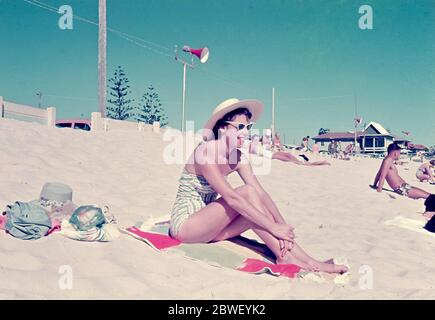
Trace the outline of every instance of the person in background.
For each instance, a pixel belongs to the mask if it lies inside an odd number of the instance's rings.
[[[393,190],[393,191],[400,195],[408,197],[412,199],[426,199],[431,198],[428,200],[431,204],[435,196],[419,188],[414,187],[409,184],[403,179],[400,176],[394,162],[395,161],[399,160],[401,148],[395,143],[391,143],[387,149],[387,156],[383,160],[381,166],[376,175],[372,188],[376,188],[377,192],[382,192],[385,180]],[[427,209],[422,215],[428,219],[431,219],[435,212]],[[426,208],[432,207],[432,205],[425,201]]]
[[[426,163],[422,164],[418,169],[416,173],[417,180],[418,178],[420,182],[428,182],[432,184],[435,184],[435,180],[433,172],[435,164],[435,159],[433,159]]]

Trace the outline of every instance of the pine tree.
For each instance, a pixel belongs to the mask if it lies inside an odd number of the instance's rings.
[[[135,100],[126,97],[132,92],[129,89],[129,81],[125,73],[122,68],[118,66],[114,73],[113,77],[109,79],[110,86],[108,86],[111,91],[109,93],[111,97],[107,101],[111,104],[107,106],[107,116],[113,119],[124,120],[132,117],[134,115],[132,113],[133,107],[129,104]]]
[[[160,101],[159,94],[157,93],[152,85],[150,85],[146,93],[142,97],[138,105],[139,111],[137,115],[137,120],[149,124],[153,124],[153,122],[158,121],[162,127],[168,124],[167,120],[167,116],[164,114],[164,110]]]

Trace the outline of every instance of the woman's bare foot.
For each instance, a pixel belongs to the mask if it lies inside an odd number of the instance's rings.
[[[298,259],[295,257],[289,252],[288,252],[284,258],[278,258],[276,261],[277,264],[293,264],[298,266],[303,270],[312,272],[319,271],[317,268],[303,261]]]
[[[326,260],[328,261],[326,262],[313,261],[308,263],[310,265],[314,268],[318,269],[318,271],[321,271],[329,273],[338,273],[342,274],[347,272],[348,270],[347,266],[342,265],[338,265],[333,263],[332,264],[330,260]]]
[[[431,211],[427,211],[423,213],[423,217],[425,217],[428,221],[432,219],[431,218],[435,215],[435,212]]]

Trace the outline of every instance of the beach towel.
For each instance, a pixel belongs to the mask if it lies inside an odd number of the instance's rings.
[[[237,270],[250,273],[259,274],[267,272],[273,275],[278,276],[282,276],[292,278],[296,277],[301,269],[299,266],[292,264],[274,264],[263,261],[256,259],[248,258],[243,261],[242,266],[238,267]]]
[[[420,233],[427,236],[435,237],[435,233],[430,232],[423,228],[425,227],[426,221],[422,220],[417,220],[406,218],[402,216],[396,216],[394,219],[388,220],[383,223],[388,226],[393,226],[404,229]]]
[[[207,263],[213,266],[233,269],[248,273],[259,274],[267,273],[276,276],[291,278],[299,278],[319,283],[323,283],[331,281],[337,284],[343,285],[348,283],[351,276],[350,272],[342,275],[309,272],[301,271],[299,266],[291,264],[275,264],[275,258],[270,250],[264,244],[252,239],[241,236],[227,240],[213,243],[185,244],[168,236],[169,222],[165,221],[159,223],[155,223],[151,220],[133,227],[121,229],[121,232],[125,233],[148,244],[154,249],[160,251],[172,250],[181,254],[185,257],[194,260],[199,260]],[[341,258],[330,260],[336,263],[350,266],[345,258]],[[252,233],[247,233],[249,237]]]
[[[172,238],[168,235],[169,226],[168,222],[163,224],[156,225],[150,230],[145,231],[137,227],[130,227],[120,231],[146,243],[153,249],[164,252],[170,250],[192,260],[197,260],[205,262],[212,266],[224,268],[237,269],[243,262],[247,258],[249,258],[271,262],[257,252],[228,241],[223,241],[212,243],[198,243],[186,244]]]

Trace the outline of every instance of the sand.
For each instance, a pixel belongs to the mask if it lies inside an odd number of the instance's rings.
[[[309,253],[320,259],[345,255],[351,266],[351,281],[345,286],[329,283],[319,284],[308,280],[279,278],[268,275],[257,276],[226,269],[219,269],[202,262],[188,260],[176,254],[156,252],[139,241],[124,235],[110,243],[84,243],[54,235],[34,241],[22,241],[0,231],[0,299],[421,299],[435,299],[434,238],[410,231],[384,225],[384,221],[399,215],[420,220],[424,208],[422,200],[413,200],[395,195],[395,200],[385,192],[379,194],[369,188],[381,160],[356,158],[349,161],[330,159],[332,165],[325,167],[305,167],[273,160],[270,174],[258,176],[266,190],[272,195],[283,215],[295,228],[297,240]],[[26,201],[36,199],[44,182],[55,181],[68,183],[74,190],[73,201],[78,204],[108,204],[122,226],[129,226],[152,217],[157,220],[169,213],[177,188],[177,181],[183,164],[166,165],[161,158],[166,144],[159,133],[122,131],[96,132],[51,128],[35,124],[0,118],[0,208],[17,200]],[[399,172],[409,183],[435,193],[435,186],[419,183],[414,174],[420,163],[409,161],[399,168]],[[235,186],[242,183],[234,173],[228,180]],[[372,274],[372,289],[366,280]],[[72,281],[64,279],[72,271]]]

